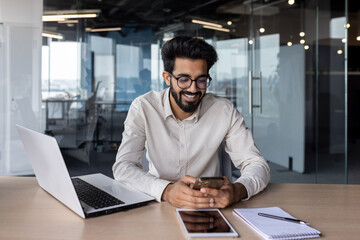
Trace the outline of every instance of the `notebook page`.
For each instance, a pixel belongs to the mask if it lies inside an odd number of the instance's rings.
[[[270,207],[268,208],[262,208],[234,209],[234,213],[251,226],[260,234],[266,239],[296,239],[313,238],[320,237],[320,232],[313,228],[306,225],[280,220],[259,216],[258,213],[260,212],[283,217],[294,218],[294,217],[278,207]]]

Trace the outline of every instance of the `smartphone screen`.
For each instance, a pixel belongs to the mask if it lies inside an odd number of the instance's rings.
[[[237,236],[236,232],[227,221],[218,209],[199,209],[195,210],[187,209],[177,209],[177,211],[185,231],[188,236],[193,237],[198,237],[231,236]]]

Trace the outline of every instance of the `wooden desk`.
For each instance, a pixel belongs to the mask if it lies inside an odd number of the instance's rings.
[[[45,239],[84,239],[88,240],[101,239],[186,239],[176,215],[175,208],[166,203],[152,203],[146,206],[109,215],[83,220],[70,210],[52,197],[38,186],[35,178],[13,177],[0,177],[0,239],[34,239],[38,240]],[[322,239],[360,239],[360,185],[334,185],[312,184],[270,184],[266,190],[251,199],[232,206],[222,211],[226,217],[240,234],[240,239],[261,239],[261,237],[252,230],[232,213],[233,207],[256,207],[279,206],[293,215],[308,222],[323,233]]]

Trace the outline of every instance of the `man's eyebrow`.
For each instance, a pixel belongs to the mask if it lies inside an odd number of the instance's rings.
[[[187,77],[191,78],[192,77],[188,74],[184,73],[181,73],[177,74],[177,77]],[[195,79],[199,78],[200,77],[206,77],[209,75],[207,74],[202,74],[198,75]]]

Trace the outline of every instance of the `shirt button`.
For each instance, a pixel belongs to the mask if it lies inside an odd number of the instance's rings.
[[[179,126],[182,128],[185,126],[182,124]]]
[[[181,144],[181,148],[184,148],[184,144]]]

